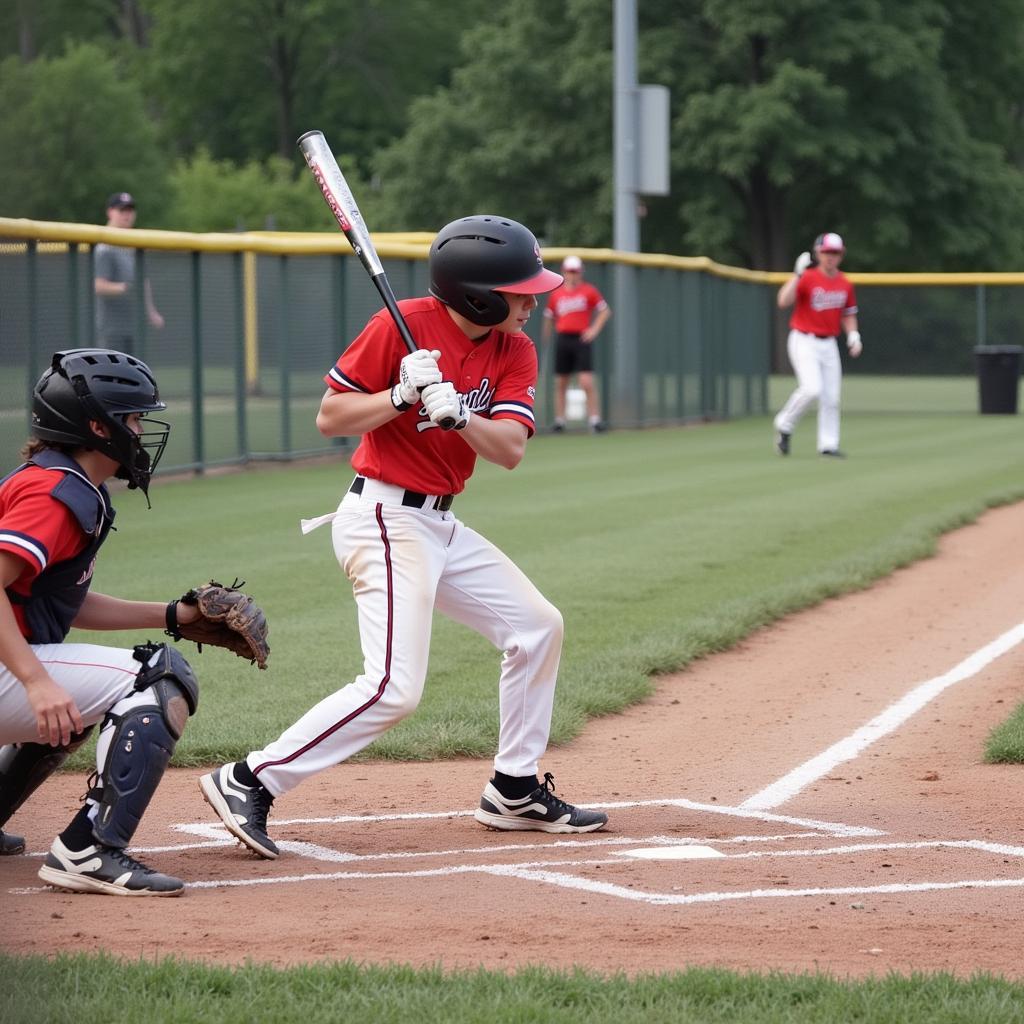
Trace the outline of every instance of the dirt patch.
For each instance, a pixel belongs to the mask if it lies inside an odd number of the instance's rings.
[[[467,760],[425,764],[368,763],[338,766],[276,802],[270,829],[285,851],[276,862],[259,861],[227,841],[200,797],[195,769],[169,772],[136,839],[145,861],[191,882],[183,899],[144,901],[62,894],[41,887],[36,877],[42,854],[85,788],[83,777],[59,775],[11,821],[10,829],[26,835],[31,856],[0,859],[1,950],[23,954],[90,949],[155,960],[169,955],[221,963],[264,962],[281,965],[327,959],[512,969],[529,963],[635,973],[711,964],[746,970],[829,971],[839,976],[941,970],[1024,976],[1017,935],[1024,863],[1020,792],[1024,768],[981,764],[985,736],[1024,696],[1024,643],[939,693],[890,731],[876,730],[852,757],[817,774],[808,762],[853,736],[920,684],[939,678],[1024,620],[1024,505],[995,510],[942,540],[939,554],[870,588],[789,618],[729,651],[661,680],[652,699],[616,717],[593,722],[577,742],[550,752],[544,764],[568,799],[609,808],[607,831],[571,838],[490,833],[470,817],[490,764]],[[803,765],[804,774],[777,803],[763,794]]]

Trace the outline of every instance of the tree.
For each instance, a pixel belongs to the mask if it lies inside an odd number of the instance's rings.
[[[276,153],[297,163],[296,137],[314,127],[325,131],[333,147],[364,167],[372,152],[405,129],[409,98],[446,80],[457,54],[458,27],[488,9],[483,0],[446,0],[442,14],[430,0],[269,0],[147,0],[146,7],[153,15],[152,47],[143,70],[147,92],[159,103],[166,136],[183,156],[204,147],[212,156],[242,162]]]
[[[670,87],[672,110],[672,196],[650,200],[641,236],[646,250],[706,254],[728,263],[781,270],[825,228],[847,235],[859,269],[1001,269],[1015,258],[1024,221],[1024,179],[1010,157],[1021,147],[1016,87],[1022,66],[1019,48],[1024,11],[1015,0],[995,0],[994,10],[979,12],[965,0],[915,0],[899,5],[853,0],[837,9],[811,0],[793,0],[784,6],[765,0],[643,0],[640,11],[639,78]],[[389,224],[432,228],[466,209],[496,209],[540,227],[550,243],[608,245],[611,239],[611,6],[572,0],[558,7],[530,1],[466,35],[463,63],[448,86],[414,102],[408,132],[378,155],[382,201]]]
[[[551,244],[608,245],[611,214],[611,93],[610,8],[583,0],[569,0],[563,8],[537,0],[525,0],[513,10],[495,11],[487,22],[468,30],[462,40],[463,60],[450,85],[412,102],[407,133],[380,153],[374,165],[381,183],[381,213],[385,227],[433,230],[465,213],[493,212],[520,219]]]
[[[1004,79],[1006,66],[1021,68],[1015,51],[1024,12],[1008,0],[998,2],[1003,18],[957,19],[955,9],[971,10],[963,0],[951,4],[920,0],[895,6],[864,0],[832,8],[807,0],[795,0],[783,7],[760,0],[709,0],[676,10],[674,31],[666,32],[664,24],[645,36],[660,67],[671,69],[670,86],[676,99],[673,127],[674,187],[686,242],[696,250],[757,267],[780,269],[821,230],[834,228],[848,237],[859,265],[880,269],[955,269],[1001,267],[1017,247],[1024,201],[1021,176],[1006,158],[1006,130],[975,132],[962,110],[992,104],[992,121],[1005,125],[1009,100],[988,89],[964,88],[950,78],[943,56],[955,70],[971,52],[974,63],[994,53]],[[680,45],[665,53],[668,37]]]
[[[214,161],[204,150],[188,161],[178,161],[170,175],[170,188],[173,198],[164,220],[165,226],[178,230],[199,232],[272,229],[283,231],[330,230],[332,225],[330,214],[317,187],[309,175],[295,176],[290,161],[275,155],[262,162],[252,161],[240,168],[229,161]],[[352,188],[361,194],[363,189],[353,174],[348,176]]]
[[[5,215],[57,221],[103,222],[106,195],[125,189],[137,195],[145,219],[151,223],[167,200],[165,163],[157,146],[154,128],[136,86],[121,77],[116,63],[93,43],[71,47],[64,56],[38,59],[28,64],[13,56],[0,63],[0,166],[0,210]]]

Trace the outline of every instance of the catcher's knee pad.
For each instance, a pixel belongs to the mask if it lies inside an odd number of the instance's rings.
[[[0,828],[6,823],[34,791],[76,751],[88,738],[94,726],[89,725],[80,733],[73,734],[68,744],[56,747],[30,742],[0,746]]]
[[[198,700],[198,685],[188,664],[180,654],[164,645],[147,645],[135,648],[135,657],[144,663],[136,684],[137,695],[121,702],[129,706],[122,712],[109,711],[104,721],[100,742],[105,747],[98,772],[100,785],[88,794],[100,808],[93,823],[93,835],[104,845],[123,847],[129,843],[166,769],[187,719],[195,710]],[[107,742],[108,729],[112,731]]]
[[[143,664],[135,683],[135,691],[153,690],[176,740],[181,737],[187,718],[196,712],[198,704],[198,682],[188,662],[174,649],[165,644],[148,643],[134,648],[133,656]]]

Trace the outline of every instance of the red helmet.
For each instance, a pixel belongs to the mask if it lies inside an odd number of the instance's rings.
[[[505,320],[509,312],[508,304],[501,293],[537,294],[551,291],[562,282],[562,276],[545,268],[535,236],[524,225],[504,217],[489,215],[474,215],[456,220],[443,227],[432,243],[429,253],[430,293],[471,322],[480,326],[492,326]]]

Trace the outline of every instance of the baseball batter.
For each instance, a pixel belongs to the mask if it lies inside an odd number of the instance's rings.
[[[861,354],[862,346],[857,317],[858,312],[853,285],[838,268],[846,250],[842,238],[834,232],[828,232],[815,239],[812,253],[803,251],[795,262],[793,276],[781,286],[777,298],[779,308],[793,307],[787,346],[789,359],[797,378],[797,387],[774,419],[776,451],[785,456],[789,454],[791,436],[802,416],[814,401],[818,401],[817,450],[822,456],[840,458],[840,397],[842,370],[837,340],[840,329],[846,332],[846,344],[850,355],[855,358]]]
[[[508,557],[452,513],[453,504],[472,473],[478,456],[511,470],[520,462],[533,429],[537,361],[534,346],[523,330],[541,295],[559,285],[562,277],[544,267],[536,239],[524,225],[499,216],[472,216],[449,223],[435,238],[429,252],[430,296],[400,302],[402,313],[422,348],[409,355],[387,312],[377,313],[329,371],[316,425],[326,437],[363,435],[351,461],[356,474],[335,512],[302,522],[304,533],[330,522],[336,559],[351,582],[357,606],[364,667],[360,676],[319,702],[272,743],[201,778],[202,793],[230,831],[257,855],[273,859],[280,851],[267,832],[267,815],[274,799],[312,775],[349,758],[415,709],[425,686],[433,609],[482,633],[502,654],[498,685],[500,728],[493,778],[486,784],[475,817],[491,829],[576,833],[600,829],[607,815],[576,807],[556,797],[550,772],[538,780],[538,764],[547,744],[563,633],[562,616]]]
[[[100,722],[94,780],[81,809],[52,845],[38,874],[48,884],[71,891],[140,896],[176,896],[185,888],[182,880],[154,871],[125,852],[198,699],[198,684],[186,660],[168,645],[145,643],[130,650],[64,641],[72,626],[88,629],[163,629],[168,603],[120,600],[90,590],[96,558],[115,516],[105,482],[116,475],[144,493],[168,438],[169,425],[147,415],[165,408],[149,367],[127,354],[102,348],[58,351],[33,391],[32,438],[22,453],[25,462],[0,483],[0,828]],[[24,839],[0,832],[0,853],[22,853]],[[182,607],[180,621],[190,622],[198,612]]]

